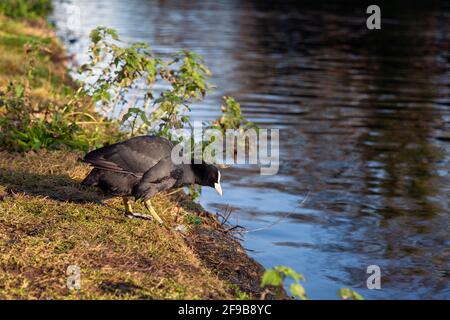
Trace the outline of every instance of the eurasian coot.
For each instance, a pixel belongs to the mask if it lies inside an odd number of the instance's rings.
[[[172,163],[171,155],[173,144],[165,138],[153,136],[138,136],[125,141],[100,148],[88,153],[83,160],[94,167],[87,177],[83,180],[82,185],[89,186],[96,186],[106,194],[116,196],[122,196],[124,202],[126,215],[131,217],[152,218],[147,215],[133,213],[129,200],[131,196],[137,200],[142,199],[146,208],[157,221],[162,223],[161,219],[152,207],[150,200],[156,193],[166,190],[193,184],[214,187],[221,196],[222,192],[220,182],[221,174],[215,166],[203,162],[199,164],[184,164],[176,165]]]

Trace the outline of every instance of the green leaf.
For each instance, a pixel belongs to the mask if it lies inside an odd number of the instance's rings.
[[[121,120],[122,123],[128,120],[133,114],[134,113],[128,112],[125,114],[124,114]]]
[[[150,125],[150,122],[147,117],[145,113],[143,112],[141,112],[140,115],[141,119],[145,124]]]
[[[304,276],[299,274],[291,268],[284,266],[281,265],[274,268],[281,273],[286,277],[290,277],[291,278],[295,281],[297,282],[301,280],[304,280]]]
[[[90,38],[93,43],[97,43],[101,40],[100,29],[101,28],[95,28],[97,29],[93,29],[90,34]]]
[[[281,286],[283,282],[283,278],[281,274],[277,271],[273,269],[270,269],[266,270],[262,278],[261,285],[261,287],[270,286]]]
[[[16,98],[18,98],[22,97],[23,94],[25,90],[24,86],[20,84],[18,84],[15,86],[15,90]]]
[[[112,39],[117,40],[119,39],[118,35],[116,30],[111,28],[108,28],[105,30],[107,34],[111,36]]]
[[[355,291],[349,288],[341,288],[338,293],[341,298],[341,299],[348,300],[364,300],[363,296],[358,293]]]
[[[307,300],[306,293],[303,286],[299,283],[294,283],[290,285],[290,291],[292,295],[299,298],[303,300]]]

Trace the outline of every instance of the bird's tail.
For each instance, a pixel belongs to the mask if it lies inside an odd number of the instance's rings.
[[[95,186],[98,184],[99,174],[99,170],[95,168],[86,176],[86,177],[81,183],[82,186]]]

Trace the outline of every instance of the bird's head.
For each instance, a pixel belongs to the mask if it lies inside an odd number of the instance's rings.
[[[194,164],[193,167],[195,175],[195,182],[203,186],[207,186],[212,187],[216,190],[218,194],[222,196],[222,190],[220,182],[221,178],[221,174],[219,170],[213,165],[205,163],[207,162],[202,162],[202,164]]]

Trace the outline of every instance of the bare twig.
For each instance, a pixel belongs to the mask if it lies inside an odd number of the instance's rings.
[[[240,229],[245,229],[244,227],[239,225],[234,225],[236,226],[230,227],[230,228],[225,230],[225,232],[232,232],[230,231],[240,232],[239,228]]]
[[[226,215],[224,216],[220,214],[220,216],[222,219],[221,226],[223,226],[227,223],[230,216],[233,210],[232,209],[228,204],[225,210]]]

